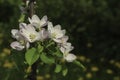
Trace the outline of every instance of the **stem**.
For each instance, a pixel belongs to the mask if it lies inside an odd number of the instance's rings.
[[[38,80],[36,78],[37,74],[36,70],[37,71],[38,62],[36,62],[32,65],[31,69],[31,73],[28,75],[27,80]]]
[[[34,1],[36,0],[30,0],[29,7],[29,15],[31,18],[34,13]]]
[[[37,60],[31,67],[31,72],[29,76],[28,74],[28,80],[38,80],[36,78],[37,74],[36,70],[37,71],[38,64]],[[35,0],[30,0],[29,5],[29,17],[33,17],[31,16],[33,15],[35,11],[34,10],[34,4]]]

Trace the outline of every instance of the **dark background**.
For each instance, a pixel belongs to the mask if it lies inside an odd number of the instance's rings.
[[[40,71],[38,76],[38,80],[120,80],[120,27],[120,1],[118,0],[37,0],[36,9],[36,14],[41,18],[42,16],[47,15],[49,20],[53,22],[54,25],[58,24],[62,25],[62,29],[66,29],[67,31],[67,35],[71,36],[69,41],[73,44],[74,48],[73,53],[77,55],[79,60],[83,63],[86,68],[86,70],[84,71],[78,67],[73,65],[74,64],[68,64],[68,68],[70,68],[68,75],[64,77],[60,74],[55,74],[52,70],[53,66],[41,65],[40,67]],[[24,61],[23,54],[19,52],[16,52],[16,56],[12,54],[11,49],[9,45],[13,40],[11,36],[11,32],[10,32],[12,28],[18,28],[19,25],[18,20],[20,16],[20,11],[19,7],[22,3],[21,4],[21,0],[0,0],[0,80],[25,80],[23,79],[25,72],[25,67],[24,63],[21,63]]]

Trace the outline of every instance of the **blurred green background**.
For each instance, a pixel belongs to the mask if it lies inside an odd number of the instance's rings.
[[[77,55],[79,60],[85,65],[86,69],[87,70],[83,70],[77,66],[76,66],[72,64],[73,63],[65,65],[69,67],[69,71],[68,75],[64,77],[60,74],[56,74],[53,70],[54,66],[49,65],[44,65],[40,64],[37,77],[37,80],[120,80],[120,0],[37,0],[36,10],[36,14],[40,17],[47,15],[49,20],[52,21],[54,25],[59,24],[61,24],[63,29],[67,29],[67,35],[71,36],[70,37],[70,40],[75,48],[72,52]],[[0,80],[24,80],[24,77],[26,66],[23,62],[25,61],[23,56],[25,55],[20,52],[15,52],[15,54],[11,51],[10,44],[13,40],[10,32],[12,28],[18,28],[19,25],[18,20],[20,16],[20,11],[19,7],[21,4],[21,0],[0,0]]]

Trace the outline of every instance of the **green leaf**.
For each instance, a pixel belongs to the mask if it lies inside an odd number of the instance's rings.
[[[59,64],[57,64],[55,70],[56,73],[58,73],[62,70],[62,66]]]
[[[46,48],[47,48],[55,44],[54,42],[50,42],[47,46],[46,44]]]
[[[45,63],[50,64],[55,63],[55,59],[51,57],[49,57],[44,53],[43,52],[40,56],[41,60]]]
[[[19,21],[20,22],[24,22],[25,16],[24,14],[21,14]]]
[[[63,55],[57,47],[55,48],[56,50],[57,51],[53,54],[56,55],[58,57],[63,57]]]
[[[85,69],[84,65],[78,61],[76,59],[73,63],[84,69]]]
[[[38,52],[41,53],[43,51],[44,47],[39,44],[38,47]]]
[[[27,62],[30,66],[34,63],[39,59],[39,54],[38,54],[36,49],[35,48],[31,48],[30,50],[29,48],[25,54],[25,58]]]
[[[62,75],[65,76],[66,76],[68,72],[68,69],[66,67],[64,70],[63,68]]]

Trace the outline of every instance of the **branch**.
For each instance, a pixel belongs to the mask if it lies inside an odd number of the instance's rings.
[[[34,4],[35,0],[30,0],[29,5],[29,15],[31,18],[34,13],[35,13],[34,8]]]
[[[36,78],[37,74],[36,70],[37,72],[38,62],[36,62],[32,65],[30,74],[27,76],[27,80],[38,80]]]
[[[36,70],[37,72],[38,62],[36,62],[32,65],[31,70],[31,72],[29,76],[28,75],[28,80],[36,80],[37,73]],[[29,17],[33,17],[31,16],[35,13],[34,8],[34,4],[35,0],[28,0],[30,1],[28,7],[29,5]]]

